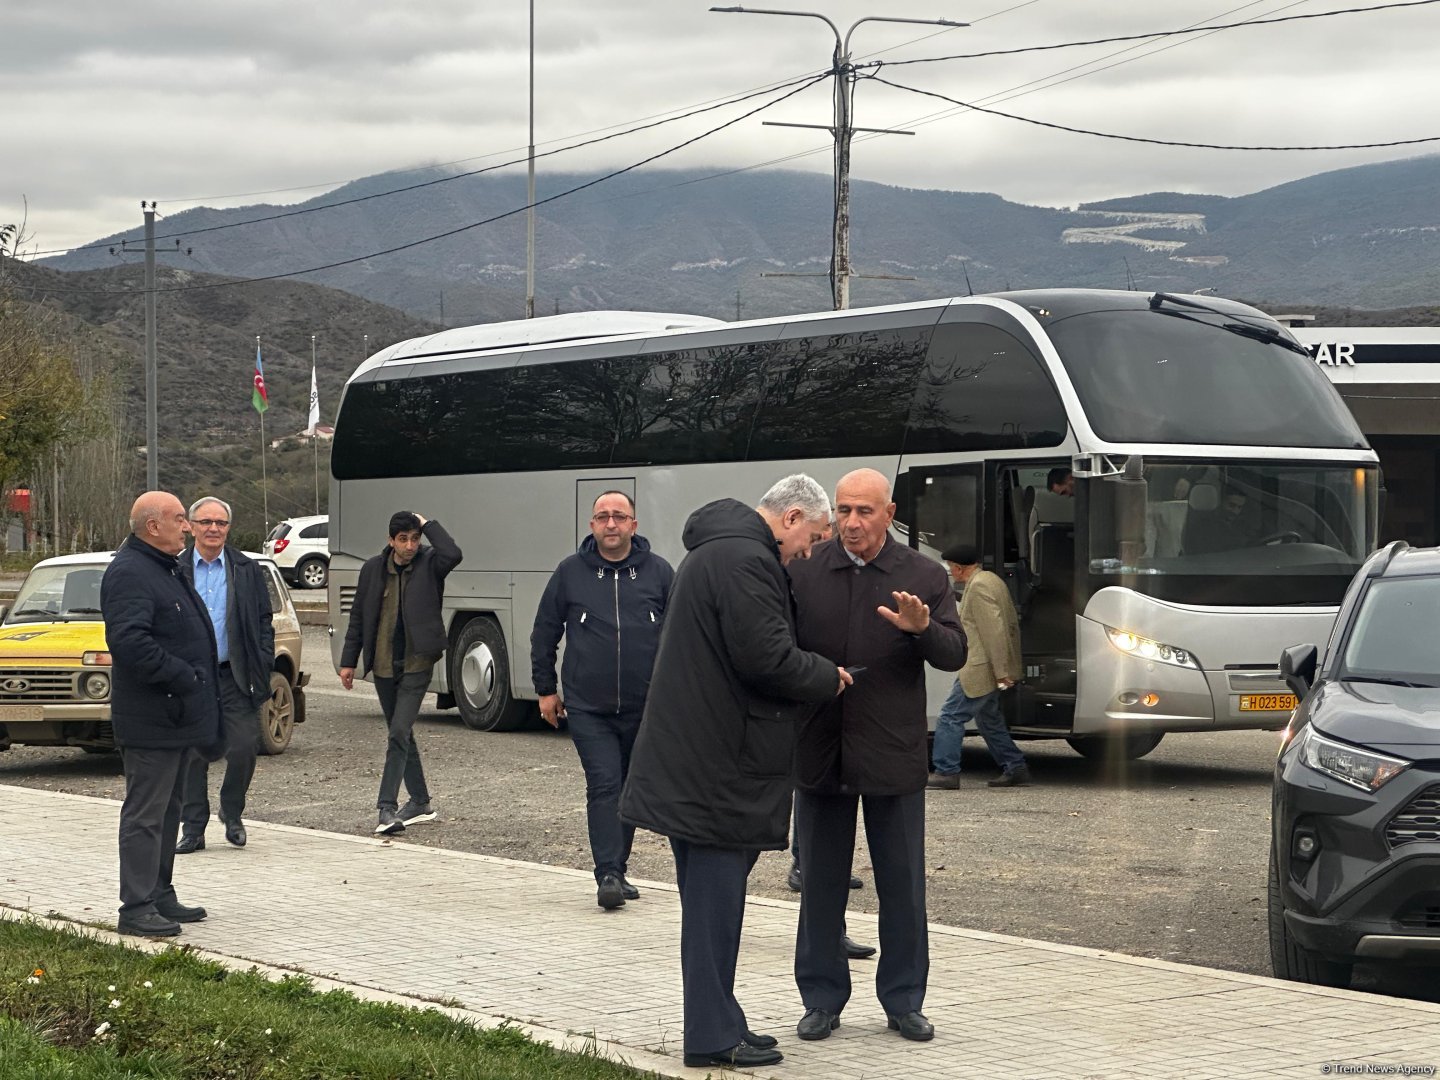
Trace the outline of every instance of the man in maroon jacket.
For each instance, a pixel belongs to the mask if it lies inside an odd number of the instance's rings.
[[[843,476],[835,491],[836,538],[789,567],[797,604],[797,641],[801,647],[854,670],[854,684],[847,693],[825,705],[802,726],[796,754],[797,788],[796,813],[801,865],[802,898],[794,973],[807,1012],[796,1027],[800,1039],[823,1039],[835,1028],[852,989],[843,945],[844,917],[858,812],[863,798],[866,835],[881,913],[877,993],[891,1028],[912,1041],[929,1040],[935,1031],[921,1011],[928,977],[924,858],[924,793],[928,775],[925,663],[953,672],[965,664],[966,645],[947,573],[941,563],[895,541],[887,531],[896,511],[886,476],[864,468]]]

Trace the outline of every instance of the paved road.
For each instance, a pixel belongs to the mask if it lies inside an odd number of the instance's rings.
[[[1270,772],[1278,741],[1276,734],[1244,732],[1170,737],[1148,757],[1112,775],[1057,743],[1026,743],[1037,783],[1028,789],[991,790],[983,782],[994,772],[979,740],[968,740],[961,791],[928,793],[929,906],[932,919],[944,924],[1257,974],[1269,974],[1265,898]],[[426,709],[416,730],[441,818],[407,842],[588,869],[582,774],[568,737],[550,731],[488,735],[464,729],[456,713]],[[285,755],[261,760],[246,816],[283,824],[369,834],[384,745],[379,709],[369,686],[346,693],[330,669],[324,630],[306,629],[306,667],[314,672],[308,720]],[[17,748],[0,755],[0,782],[118,798],[124,786],[114,756]],[[635,877],[674,880],[667,844],[642,832],[631,864]],[[1422,978],[1360,970],[1356,987],[1440,1000],[1440,991]],[[752,879],[752,892],[785,899],[788,856],[776,853],[763,856]],[[855,865],[868,886],[851,895],[856,910],[875,911],[862,838]],[[210,843],[223,843],[218,828],[211,828]]]

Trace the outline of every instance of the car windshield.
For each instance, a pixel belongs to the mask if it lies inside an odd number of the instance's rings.
[[[1440,641],[1435,634],[1435,612],[1440,609],[1440,577],[1400,577],[1372,582],[1365,596],[1344,651],[1342,677],[1433,686],[1440,683]]]
[[[100,621],[100,583],[105,570],[105,565],[81,565],[37,567],[26,578],[4,620],[5,625],[47,621]]]

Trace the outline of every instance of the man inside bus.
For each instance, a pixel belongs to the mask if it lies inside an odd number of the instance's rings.
[[[1055,494],[1068,497],[1074,497],[1074,477],[1071,469],[1066,467],[1055,467],[1048,472],[1046,482],[1048,490]]]
[[[589,524],[591,533],[576,552],[559,563],[539,603],[531,638],[532,677],[543,719],[554,728],[565,718],[586,778],[587,821],[600,907],[611,911],[640,896],[625,876],[635,828],[620,822],[618,804],[645,704],[673,571],[639,534],[635,505],[627,493],[609,490],[595,499]],[[562,700],[556,678],[556,656],[561,637],[566,638]]]
[[[835,493],[837,537],[790,567],[797,608],[797,637],[802,646],[854,671],[855,686],[803,723],[795,759],[802,892],[795,961],[795,977],[806,1011],[796,1027],[800,1039],[825,1039],[836,1026],[851,993],[850,972],[842,942],[858,810],[863,800],[866,837],[881,914],[876,989],[890,1029],[915,1042],[933,1038],[934,1028],[922,1012],[928,974],[925,892],[924,802],[928,771],[925,663],[953,672],[965,662],[966,646],[949,580],[941,564],[894,540],[887,532],[896,510],[888,478],[873,469],[858,469],[841,478]]]
[[[960,620],[966,636],[968,657],[939,713],[934,739],[933,759],[935,769],[926,787],[951,791],[960,787],[961,747],[967,723],[972,719],[1001,772],[987,783],[993,787],[1024,786],[1032,781],[1024,756],[1010,734],[1001,710],[1000,693],[1014,687],[1022,673],[1020,633],[1017,614],[1006,585],[999,576],[982,568],[978,548],[964,543],[950,546],[942,555],[953,580],[964,589],[959,605]]]
[[[796,647],[793,607],[785,568],[802,561],[827,527],[830,500],[810,476],[795,474],[774,484],[755,509],[733,499],[719,499],[693,512],[681,533],[687,553],[675,575],[642,723],[621,800],[622,819],[670,838],[682,909],[681,941],[684,1065],[758,1068],[784,1060],[774,1036],[752,1032],[734,993],[748,876],[762,849],[784,850],[790,810],[795,729],[799,718],[848,687],[853,678],[824,657]]]
[[[398,511],[390,517],[388,546],[363,564],[358,579],[338,672],[343,688],[351,690],[360,661],[372,673],[389,734],[377,801],[378,821],[374,833],[388,835],[436,818],[412,730],[435,666],[448,645],[442,612],[445,577],[463,560],[461,551],[440,523],[409,511]],[[404,807],[397,809],[398,792],[402,777],[409,797]],[[431,546],[421,547],[422,534]]]

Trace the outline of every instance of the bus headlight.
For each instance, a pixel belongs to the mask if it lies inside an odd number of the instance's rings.
[[[1145,659],[1182,667],[1199,670],[1199,665],[1195,658],[1187,650],[1137,635],[1128,631],[1120,630],[1106,626],[1105,630],[1112,645],[1122,652]]]

